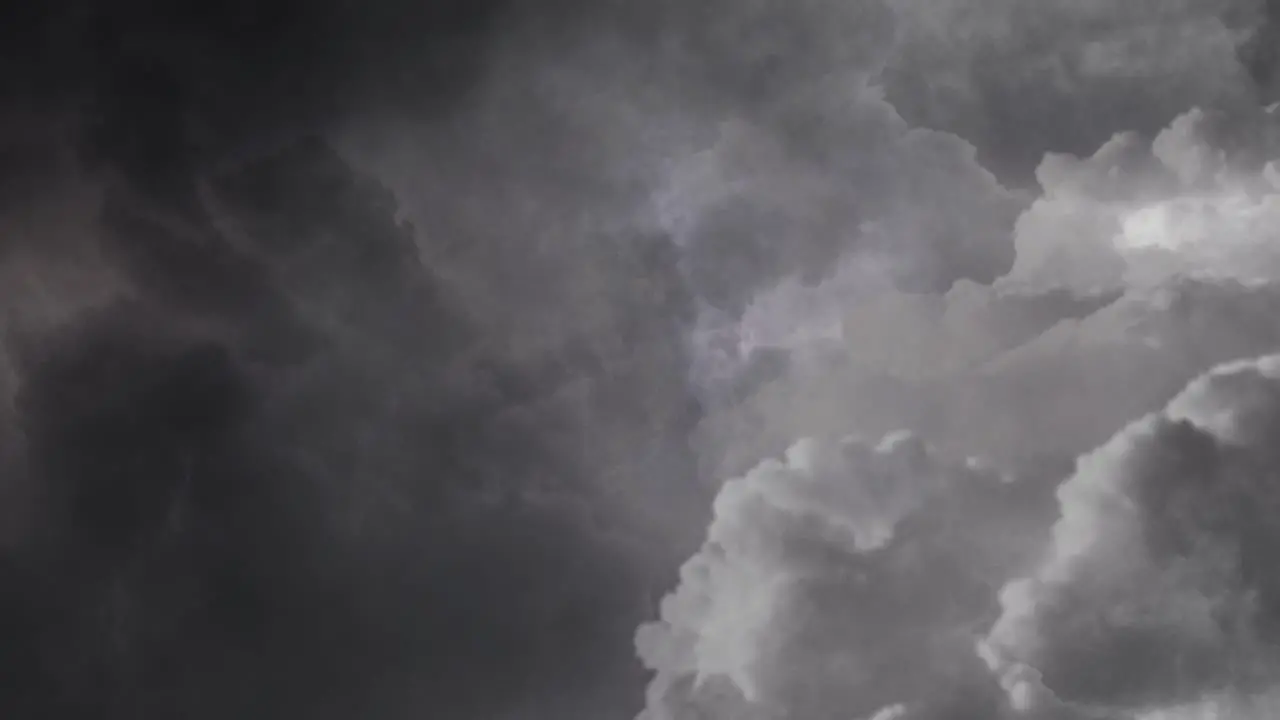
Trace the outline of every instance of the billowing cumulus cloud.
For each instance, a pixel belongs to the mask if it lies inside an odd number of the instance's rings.
[[[850,255],[875,266],[902,288],[934,292],[966,277],[985,283],[1005,273],[1013,261],[1012,222],[1030,198],[1009,188],[1031,172],[1046,150],[1087,154],[1118,130],[1154,132],[1191,106],[1238,108],[1252,104],[1251,81],[1237,52],[1264,20],[1252,2],[1189,2],[1145,14],[1101,3],[1031,4],[818,2],[655,4],[641,17],[609,3],[586,9],[545,43],[509,28],[458,124],[414,120],[352,123],[346,135],[366,163],[389,177],[419,224],[485,239],[432,255],[434,264],[449,268],[472,309],[522,346],[534,324],[543,337],[558,337],[609,316],[598,303],[570,303],[570,292],[597,293],[601,259],[640,231],[669,236],[682,250],[681,269],[691,292],[716,310],[703,315],[704,325],[725,314],[727,325],[777,283],[817,283]],[[964,122],[922,119],[911,105],[956,70],[971,77],[958,94],[989,132],[982,143]],[[1084,45],[1123,58],[1130,75],[1094,61],[1073,80],[1041,96],[1029,91],[1045,86],[1037,55],[1075,63]],[[986,156],[994,146],[1021,156],[1015,173]],[[1066,143],[1054,133],[1074,133],[1087,124],[1090,130]],[[489,213],[482,197],[508,208],[503,214]],[[495,284],[481,278],[491,268],[505,279]]]
[[[1042,540],[1054,558],[1028,581],[983,596],[1004,610],[975,621],[981,626],[1001,617],[981,650],[1005,696],[975,710],[954,699],[938,703],[920,688],[891,697],[885,680],[859,693],[855,660],[875,645],[851,639],[833,649],[805,634],[805,648],[788,655],[746,629],[734,636],[751,649],[737,658],[785,657],[778,667],[839,667],[835,676],[761,673],[746,685],[723,666],[701,681],[694,640],[687,640],[684,661],[654,654],[652,628],[640,634],[641,655],[658,669],[647,712],[656,717],[852,716],[991,717],[1128,720],[1138,717],[1254,717],[1264,709],[1276,670],[1266,635],[1269,586],[1254,549],[1268,546],[1267,483],[1276,460],[1268,450],[1275,361],[1226,366],[1179,393],[1188,381],[1220,363],[1267,353],[1280,346],[1273,223],[1277,190],[1271,122],[1267,113],[1191,110],[1148,139],[1134,132],[1117,135],[1092,155],[1049,154],[1036,173],[1043,194],[1025,209],[1012,231],[1017,256],[1009,272],[989,287],[961,281],[944,295],[900,293],[874,284],[848,287],[861,270],[838,269],[834,279],[803,292],[787,287],[759,296],[736,337],[774,337],[773,347],[814,348],[813,358],[788,365],[740,405],[724,409],[704,423],[702,438],[722,472],[736,472],[805,434],[834,439],[851,429],[873,434],[909,426],[951,453],[986,453],[1016,467],[1047,467],[1090,450],[1132,421],[1179,399],[1083,458],[1060,492],[1062,520],[1019,535],[1033,556]],[[919,651],[914,668],[923,675],[966,666],[963,660]],[[838,613],[809,607],[799,626],[838,627]],[[802,685],[808,695],[759,691],[760,678],[778,677],[781,688]],[[722,612],[748,625],[777,607],[743,603],[759,614]],[[688,588],[710,585],[705,576],[687,577],[673,597],[690,597]],[[711,559],[732,566],[732,553],[702,551],[690,565]],[[845,562],[872,562],[860,548],[843,549]],[[963,684],[976,698],[986,686],[978,674]],[[1058,478],[1049,470],[1036,491],[1050,493]],[[830,305],[845,308],[841,322],[830,320]],[[693,607],[710,616],[718,606],[709,601]],[[970,531],[979,537],[1002,532],[991,526]],[[827,570],[821,576],[838,585],[841,571]],[[748,584],[773,588],[762,575]],[[663,609],[669,627],[679,613]],[[875,559],[892,557],[892,542]]]
[[[1280,177],[1273,163],[1259,164],[1278,148],[1250,133],[1251,145],[1238,151],[1230,147],[1223,118],[1195,109],[1179,117],[1148,144],[1132,134],[1118,135],[1087,159],[1056,155],[1047,157],[1036,172],[1045,194],[1019,219],[1015,234],[1018,258],[1010,274],[999,282],[1010,286],[1063,287],[1082,293],[1153,284],[1174,276],[1267,280],[1276,276],[1273,233],[1280,200]]]
[[[947,712],[991,712],[999,707],[999,693],[972,653],[972,642],[994,607],[993,588],[1032,559],[1051,507],[1048,485],[1026,477],[1011,481],[975,463],[952,463],[910,434],[894,433],[874,445],[855,439],[833,442],[810,439],[795,443],[781,459],[767,461],[721,488],[703,549],[682,567],[680,585],[663,600],[660,620],[639,629],[636,642],[641,658],[656,672],[643,718],[654,720],[700,717],[731,718],[945,717]]]
[[[1203,694],[1233,690],[1249,693],[1275,682],[1276,579],[1267,558],[1278,533],[1273,513],[1275,453],[1273,438],[1280,427],[1280,358],[1273,356],[1221,366],[1189,385],[1163,411],[1133,423],[1105,445],[1080,459],[1074,474],[1058,490],[1062,516],[1054,527],[1052,547],[1034,573],[1005,587],[1001,594],[1003,612],[981,649],[1013,697],[1051,693],[1064,703],[1137,709],[1162,704],[1190,703]],[[1043,687],[1028,691],[1027,682]]]

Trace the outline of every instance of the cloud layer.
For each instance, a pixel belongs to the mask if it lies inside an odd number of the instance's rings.
[[[1268,61],[1256,2],[1178,2],[1138,11],[1111,3],[741,1],[665,2],[224,3],[203,7],[135,1],[41,4],[27,24],[3,21],[5,111],[0,142],[0,619],[4,717],[627,718],[645,700],[630,637],[665,589],[680,583],[640,640],[653,681],[649,716],[991,719],[1009,710],[1006,692],[972,648],[1000,611],[997,588],[1028,573],[1052,539],[1053,490],[1072,460],[1218,362],[1273,350],[1277,339],[1273,256],[1274,172],[1250,160],[1274,150],[1270,117],[1254,108]],[[1174,713],[1266,703],[1262,686],[1253,700],[1227,692],[1159,698]],[[974,454],[1012,467],[1008,477],[960,459]]]

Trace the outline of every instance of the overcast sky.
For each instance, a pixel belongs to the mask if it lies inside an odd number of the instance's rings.
[[[1262,0],[606,0],[103,2],[65,0],[5,11],[0,21],[0,626],[0,714],[7,718],[269,718],[963,720],[1270,718],[1280,703],[1280,589],[1265,560],[1280,531],[1274,518],[1280,321],[1280,139],[1280,8]]]

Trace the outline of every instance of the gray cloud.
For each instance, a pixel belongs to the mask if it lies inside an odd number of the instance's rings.
[[[984,653],[1014,696],[1027,694],[1016,674],[1022,666],[1036,669],[1035,679],[1060,698],[1072,703],[1133,708],[1188,702],[1207,692],[1265,687],[1274,680],[1273,626],[1275,583],[1263,559],[1275,533],[1269,510],[1269,470],[1276,462],[1270,441],[1276,429],[1277,359],[1271,357],[1221,366],[1193,383],[1160,413],[1134,423],[1098,450],[1079,459],[1075,474],[1058,489],[1062,515],[1054,530],[1054,544],[1035,573],[1006,587],[1002,593],[1003,614],[984,643]]]
[[[806,433],[832,438],[851,429],[874,434],[899,425],[913,428],[951,453],[990,455],[1014,466],[1050,468],[1103,442],[1134,418],[1159,409],[1189,381],[1218,363],[1265,353],[1280,345],[1268,215],[1276,197],[1273,167],[1239,149],[1269,152],[1255,121],[1193,110],[1148,141],[1125,133],[1088,158],[1049,155],[1037,173],[1045,194],[1027,207],[1014,229],[1018,260],[992,287],[960,282],[943,296],[879,291],[879,296],[814,292],[844,306],[843,340],[825,342],[825,361],[791,369],[738,406],[723,410],[703,424],[703,442],[730,472]],[[798,624],[825,628],[779,665],[793,669],[825,657],[844,674],[827,682],[806,677],[805,695],[758,696],[709,681],[702,686],[659,679],[648,709],[658,717],[870,714],[901,703],[908,717],[998,716],[1005,712],[1045,719],[1176,717],[1193,712],[1249,713],[1265,705],[1274,669],[1259,628],[1264,579],[1239,581],[1245,532],[1265,547],[1266,520],[1244,518],[1262,498],[1268,472],[1266,399],[1244,403],[1260,414],[1235,421],[1216,404],[1270,397],[1252,384],[1219,401],[1220,381],[1197,381],[1171,408],[1196,401],[1200,418],[1216,417],[1260,444],[1243,450],[1182,418],[1150,420],[1150,432],[1129,430],[1088,459],[1059,491],[1065,517],[1052,531],[1023,529],[1019,540],[1033,555],[1039,538],[1063,549],[1068,527],[1097,554],[1098,571],[1087,570],[1072,545],[1029,582],[1037,592],[1005,590],[1006,614],[993,632],[997,673],[1007,697],[976,710],[953,698],[937,702],[923,688],[889,697],[887,679],[858,695],[844,695],[856,673],[825,654],[872,652],[857,640],[836,641],[836,651],[814,638],[838,635],[815,607]],[[1134,498],[1114,504],[1121,520],[1145,511],[1128,525],[1080,528],[1067,507],[1074,490],[1100,477],[1132,478]],[[917,677],[965,668],[964,659],[913,649]],[[1142,504],[1164,496],[1171,476],[1186,477],[1189,495],[1147,510]],[[1216,536],[1169,523],[1205,511]],[[1171,543],[1155,561],[1143,554],[1149,529]],[[1199,495],[1214,478],[1243,484],[1224,497]],[[972,530],[977,537],[1006,537],[996,524]],[[961,686],[980,698],[984,680],[970,676]],[[1012,513],[1032,523],[1037,512],[1025,505]],[[1041,492],[1055,485],[1054,470],[1048,470]],[[940,636],[947,631],[913,615]],[[1099,508],[1095,525],[1113,517]],[[840,571],[818,574],[836,584]],[[898,636],[893,647],[911,646]],[[860,554],[844,550],[848,563]]]
[[[751,647],[759,706],[735,682],[712,678],[699,685],[666,663],[652,701],[669,713],[827,715],[988,718],[1006,701],[968,646],[995,608],[994,590],[1047,535],[1057,456],[1071,456],[1162,401],[1208,364],[1272,345],[1274,292],[1240,275],[1267,267],[1246,243],[1209,278],[1172,280],[1204,262],[1204,237],[1253,237],[1269,220],[1267,173],[1245,162],[1265,121],[1235,112],[1252,90],[1234,54],[1258,19],[1228,3],[1177,3],[1146,14],[1106,6],[718,1],[706,3],[234,3],[180,11],[149,2],[42,4],[33,27],[0,21],[10,61],[0,79],[24,114],[5,113],[0,295],[5,320],[0,458],[5,503],[0,582],[25,592],[4,599],[2,664],[18,689],[0,697],[14,717],[279,716],[621,717],[642,701],[629,635],[697,542],[717,480],[812,434],[819,444],[911,426],[947,455],[1036,456],[1032,482],[990,484],[987,470],[947,466],[945,487],[900,505],[885,545],[840,534],[875,519],[828,476],[793,494],[754,486],[749,498],[788,541],[733,529],[781,573],[808,571]],[[1097,297],[1034,269],[1037,247],[1063,252],[1045,217],[1090,214],[1134,226],[1142,239],[1177,229],[1181,265],[1119,252],[1153,290],[1086,257],[1077,276],[1106,286]],[[689,386],[701,357],[691,332],[707,330],[758,348],[721,395]],[[1209,108],[1149,144],[1126,139],[1093,158],[1086,154],[1119,129],[1153,133],[1193,103]],[[1046,150],[1077,153],[1041,165],[1042,198],[1017,188]],[[343,155],[395,190],[361,176],[308,132],[336,138]],[[1203,173],[1219,148],[1240,188]],[[719,413],[702,425],[703,457],[689,447],[709,395]],[[985,286],[1013,267],[1030,292]],[[853,567],[872,579],[872,590],[826,571]],[[1096,241],[1111,230],[1063,224]],[[835,523],[791,523],[794,511]],[[1242,208],[1254,224],[1221,220]]]
[[[945,717],[947,713],[995,712],[1000,700],[971,652],[973,634],[994,607],[992,588],[1033,558],[1041,536],[1052,485],[1027,478],[1012,483],[977,465],[952,464],[909,434],[893,434],[874,446],[851,438],[838,443],[804,439],[791,447],[783,460],[770,460],[722,486],[704,547],[681,568],[681,584],[663,601],[660,621],[640,628],[636,644],[645,663],[656,671],[644,719],[706,717],[857,717],[902,703],[905,717]]]
[[[791,437],[852,429],[876,434],[900,426],[915,428],[958,452],[1002,458],[1018,457],[1027,449],[1071,457],[1101,442],[1132,417],[1157,409],[1185,383],[1216,363],[1266,352],[1277,344],[1271,214],[1275,208],[1274,170],[1257,156],[1235,156],[1224,150],[1219,116],[1193,110],[1148,142],[1124,133],[1084,159],[1050,154],[1038,170],[1044,194],[1028,205],[1014,226],[1013,240],[1018,253],[1009,273],[990,286],[961,282],[944,295],[914,295],[876,289],[860,294],[818,286],[813,295],[829,303],[825,316],[807,309],[801,319],[773,318],[771,323],[794,326],[817,318],[827,329],[826,362],[799,367],[769,382],[743,404],[717,412],[704,423],[702,436],[711,453],[723,456],[728,472],[738,472],[762,453],[784,447]]]
[[[935,3],[906,1],[891,3],[906,19],[895,61],[889,67],[890,99],[912,123],[953,131],[977,144],[987,165],[1012,178],[1029,179],[1043,152],[1087,153],[1119,130],[1154,133],[1176,115],[1193,106],[1233,109],[1255,107],[1259,95],[1241,55],[1266,21],[1263,3],[1252,0],[1192,0],[1141,6],[1108,2],[1065,2],[1029,3],[1018,0],[958,0]]]

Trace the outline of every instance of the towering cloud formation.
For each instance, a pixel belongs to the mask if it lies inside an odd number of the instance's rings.
[[[1267,112],[1231,101],[1225,108],[1186,111],[1154,136],[1122,132],[1091,155],[1048,154],[1035,173],[1042,191],[1011,228],[1016,260],[991,287],[961,282],[943,296],[847,289],[855,270],[802,293],[791,287],[757,298],[738,335],[775,338],[778,347],[802,348],[823,337],[818,361],[792,364],[744,402],[706,421],[703,437],[724,472],[738,472],[804,434],[833,438],[853,428],[874,435],[897,426],[911,427],[950,453],[983,453],[1042,473],[991,493],[961,492],[977,505],[944,513],[965,529],[957,535],[906,533],[948,495],[937,491],[905,513],[883,547],[839,546],[814,519],[792,531],[824,548],[824,565],[808,564],[782,548],[805,547],[804,540],[764,542],[780,502],[739,525],[761,529],[750,543],[731,532],[724,510],[750,486],[795,486],[796,464],[768,462],[725,486],[704,549],[691,562],[656,625],[640,631],[639,653],[656,672],[645,717],[1015,717],[1097,719],[1265,716],[1276,681],[1271,588],[1260,552],[1276,539],[1266,508],[1277,461],[1267,439],[1276,433],[1277,359],[1229,364],[1182,388],[1218,363],[1272,352],[1280,343],[1274,228],[1277,196],[1274,123]],[[893,574],[876,576],[897,587],[855,585],[847,568],[893,568],[909,547],[925,556],[962,545],[972,551],[956,564],[981,577],[945,576],[959,598],[950,615],[930,605],[901,602],[876,639],[847,629],[876,616],[866,598],[942,591]],[[821,312],[805,312],[814,332],[785,327],[788,315],[762,309],[795,307],[798,300],[848,306],[840,332]],[[909,640],[908,622],[939,642],[967,629],[973,648],[932,653]],[[1141,71],[1158,75],[1186,58],[1171,55]],[[1140,52],[1142,45],[1118,37],[1113,51]],[[743,557],[780,558],[765,572]],[[1074,475],[1054,468],[1083,452]],[[1060,477],[1067,476],[1057,509],[1049,499]],[[1111,437],[1134,418],[1164,407],[1168,408]],[[888,675],[865,674],[873,656]],[[901,482],[904,490],[930,476],[928,471]],[[972,671],[975,654],[994,672]],[[963,687],[933,696],[927,687]]]
[[[636,638],[640,656],[657,674],[650,688],[646,720],[705,718],[862,717],[945,717],[948,712],[994,712],[999,697],[971,650],[983,618],[994,610],[992,588],[1033,558],[1038,526],[1048,519],[1045,486],[1023,478],[1012,482],[974,464],[949,463],[913,435],[898,433],[873,446],[852,438],[839,442],[804,440],[793,445],[782,460],[770,460],[721,488],[703,549],[682,568],[680,586],[663,601],[660,621],[641,628]]]
[[[1001,595],[1003,613],[981,648],[1017,705],[1033,710],[1041,695],[1056,695],[1056,701],[1076,705],[1139,709],[1165,703],[1191,702],[1204,693],[1263,690],[1276,682],[1277,581],[1268,558],[1280,532],[1274,513],[1276,453],[1274,439],[1280,428],[1280,356],[1221,366],[1193,383],[1163,410],[1131,425],[1098,450],[1080,459],[1075,474],[1058,489],[1061,512],[1047,557],[1030,577],[1007,585]]]

